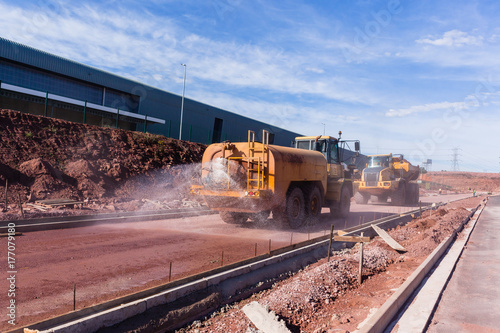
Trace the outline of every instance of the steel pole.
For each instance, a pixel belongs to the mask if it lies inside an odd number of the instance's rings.
[[[181,108],[180,123],[180,127],[179,140],[182,140],[182,134],[183,116],[184,101],[185,91],[186,73],[186,64],[182,64],[180,65],[184,66],[184,75],[183,86],[183,90],[181,104]]]

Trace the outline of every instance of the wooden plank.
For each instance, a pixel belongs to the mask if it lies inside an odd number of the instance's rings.
[[[352,236],[334,236],[334,240],[336,241],[345,242],[368,242],[372,239],[370,237]]]
[[[85,202],[78,201],[71,199],[49,199],[45,200],[41,200],[35,201],[35,204],[37,204],[44,207],[51,208],[57,206],[62,206],[79,204],[83,204]]]
[[[403,252],[407,252],[407,250],[391,237],[386,231],[375,225],[371,225],[371,226],[384,241],[390,246],[397,251]]]
[[[23,234],[20,232],[15,232],[14,234],[10,233],[11,234],[7,233],[0,233],[0,237],[16,236],[20,236]]]
[[[25,204],[29,206],[37,209],[44,212],[47,211],[46,207],[41,206],[39,205],[28,203],[29,204]]]
[[[77,202],[76,200],[67,198],[62,198],[58,199],[51,199],[41,200],[37,200],[36,203],[40,203],[49,204],[55,203],[70,202]]]
[[[340,236],[345,235],[347,232],[343,230],[340,230],[336,233]]]
[[[82,204],[85,202],[79,202],[75,201],[73,202],[68,202],[54,203],[47,205],[49,206],[53,206],[51,207],[58,206],[73,205],[78,204]]]

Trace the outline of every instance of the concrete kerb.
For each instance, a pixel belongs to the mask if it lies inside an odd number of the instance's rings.
[[[373,315],[366,320],[361,328],[356,331],[358,333],[374,333],[383,332],[385,328],[389,325],[398,312],[402,309],[408,299],[419,286],[430,271],[448,249],[464,226],[472,217],[481,205],[479,205],[462,222],[453,233],[442,242],[398,289]]]
[[[41,218],[10,221],[2,221],[0,227],[0,232],[8,228],[7,223],[14,223],[16,226],[16,231],[23,232],[28,232],[57,229],[81,227],[98,224],[133,222],[142,222],[145,218],[149,221],[187,217],[205,215],[212,215],[218,213],[212,210],[206,209],[186,208],[188,209],[177,209],[157,211],[147,211],[139,213],[135,212],[113,213],[97,215],[74,216]]]
[[[397,321],[399,332],[424,332],[430,322],[434,312],[439,303],[439,299],[452,275],[458,262],[469,239],[486,204],[484,205],[475,212],[468,225],[465,229],[461,238],[456,239],[435,270],[433,270],[429,277],[424,280],[421,288],[416,293],[409,307],[405,309],[403,314]]]

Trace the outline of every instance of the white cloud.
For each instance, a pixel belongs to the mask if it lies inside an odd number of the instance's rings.
[[[132,13],[130,9],[105,10],[97,5],[68,4],[63,11],[52,13],[38,13],[36,9],[23,8],[0,2],[0,12],[7,13],[0,23],[0,30],[6,38],[68,58],[116,73],[126,73],[127,77],[134,78],[163,89],[174,90],[178,88],[178,80],[182,75],[179,64],[185,62],[188,66],[188,79],[191,84],[205,84],[209,86],[249,88],[274,93],[295,95],[310,94],[319,98],[359,104],[359,93],[363,86],[349,75],[324,75],[336,70],[331,61],[330,51],[305,51],[301,49],[284,51],[281,45],[272,46],[230,41],[222,41],[194,33],[166,18],[148,12]],[[379,102],[379,96],[366,91],[362,102],[367,104]],[[46,17],[42,21],[36,17]],[[300,44],[309,41],[296,41]]]
[[[429,44],[439,46],[458,46],[458,47],[466,45],[482,45],[483,36],[472,36],[465,32],[456,29],[444,33],[443,37],[434,39],[427,38],[416,40],[417,43],[424,44]]]
[[[307,67],[306,70],[312,72],[319,74],[323,74],[325,71],[323,69],[314,67]]]
[[[401,117],[416,113],[428,112],[437,110],[454,109],[465,109],[466,107],[464,102],[442,102],[438,103],[433,103],[421,105],[413,106],[409,108],[401,109],[391,109],[384,114],[388,117]]]

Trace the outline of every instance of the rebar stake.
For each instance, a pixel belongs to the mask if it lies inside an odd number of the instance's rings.
[[[3,211],[3,212],[7,212],[7,207],[8,203],[7,199],[8,187],[8,179],[6,179],[5,188],[5,205]]]
[[[172,262],[170,262],[169,269],[169,283],[171,280],[172,266]]]
[[[18,193],[19,204],[20,208],[21,215],[24,220],[25,216],[22,205],[21,198],[20,194]]]
[[[73,311],[77,310],[76,309],[76,283],[74,283],[73,294]]]
[[[333,238],[334,225],[332,223],[330,233],[330,237],[328,251],[328,262],[330,261],[331,251],[332,240]]]
[[[362,280],[362,274],[363,258],[363,254],[364,242],[361,242],[360,247],[360,253],[359,270],[358,282],[361,286]],[[364,235],[363,231],[362,233],[361,231],[361,237],[365,236]]]

